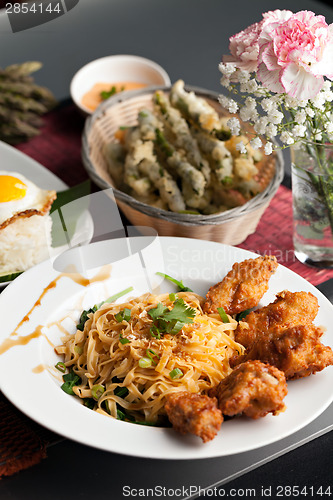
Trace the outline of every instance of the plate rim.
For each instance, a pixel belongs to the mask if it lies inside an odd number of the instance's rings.
[[[316,411],[311,414],[302,424],[297,426],[290,431],[290,427],[282,434],[275,435],[266,442],[259,441],[257,445],[244,449],[244,446],[234,451],[225,453],[209,452],[209,444],[201,445],[201,449],[208,450],[196,456],[195,454],[196,450],[192,443],[188,448],[193,451],[190,457],[187,452],[181,456],[176,448],[176,455],[164,454],[162,457],[162,452],[153,454],[139,452],[135,449],[131,451],[125,450],[115,449],[108,444],[102,445],[100,442],[98,445],[84,439],[81,439],[76,436],[69,435],[69,432],[65,432],[48,423],[42,421],[25,409],[19,408],[21,411],[41,425],[66,437],[85,445],[91,446],[100,449],[130,456],[145,458],[181,460],[196,459],[215,458],[223,456],[228,456],[253,450],[281,440],[293,434],[307,425],[320,415],[329,405],[332,401],[333,397],[333,392],[323,405]],[[180,244],[185,242],[190,245],[197,244],[202,247],[207,245],[216,247],[221,246],[233,251],[236,249],[236,252],[247,256],[250,258],[257,255],[256,253],[243,249],[213,242],[199,240],[191,238],[169,237],[158,237],[161,241],[163,249],[167,248],[168,242],[171,243],[176,241]],[[0,296],[0,307],[6,299],[7,295],[11,295],[13,289],[20,286],[23,281],[30,278],[29,274],[37,273],[42,266],[47,266],[48,262],[46,261],[27,271],[9,285]],[[316,291],[316,296],[319,296],[321,302],[331,309],[333,306],[331,303],[322,293],[306,280],[289,269],[282,265],[280,265],[284,272],[287,271],[290,276],[296,275],[300,280],[306,284],[306,287]],[[126,425],[125,429],[129,430],[128,426],[135,428],[140,428],[141,435],[146,434],[147,428],[143,429],[144,426],[135,426],[125,422],[120,422],[116,420],[112,420],[116,428],[122,429],[118,424]],[[6,387],[3,391],[3,383],[1,389],[7,398],[16,406],[17,406]],[[177,440],[178,444],[182,441],[182,437],[177,436]],[[53,269],[55,277],[59,273]],[[0,373],[2,362],[0,355]],[[154,429],[155,435],[157,435],[157,429]],[[148,238],[144,236],[139,236],[139,238]],[[301,379],[297,382],[308,379],[309,378]],[[0,342],[3,338],[0,333]],[[100,414],[99,417],[106,418]],[[135,431],[128,433],[130,434],[135,433]],[[97,415],[94,411],[92,415]],[[270,419],[270,415],[265,418]],[[235,263],[235,258],[232,259]],[[292,380],[291,383],[296,382]],[[98,244],[99,242],[92,244]],[[70,404],[68,406],[74,406]]]

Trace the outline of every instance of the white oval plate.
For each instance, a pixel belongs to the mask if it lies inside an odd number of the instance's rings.
[[[148,291],[150,281],[156,293],[175,291],[175,286],[155,275],[156,271],[162,271],[182,280],[196,292],[204,295],[210,286],[220,280],[230,269],[233,263],[256,256],[252,252],[212,242],[179,238],[150,238],[141,237],[133,239],[136,253],[126,258],[126,250],[133,241],[121,239],[97,243],[69,252],[63,257],[65,267],[76,262],[80,253],[81,267],[89,266],[89,260],[93,259],[104,264],[106,254],[113,262],[110,277],[84,287],[68,277],[61,277],[55,286],[47,291],[41,300],[41,305],[29,312],[50,282],[61,274],[53,269],[51,262],[45,262],[24,273],[5,289],[0,298],[0,353],[0,372],[1,390],[12,403],[34,420],[55,432],[84,444],[105,450],[135,456],[165,459],[199,459],[230,455],[255,449],[284,438],[308,424],[323,412],[333,400],[332,375],[332,366],[317,374],[288,383],[287,410],[278,416],[269,415],[264,418],[256,420],[237,418],[224,422],[218,435],[213,441],[204,444],[196,436],[181,436],[172,429],[147,427],[119,421],[96,413],[83,406],[77,398],[68,395],[60,389],[61,375],[53,366],[62,358],[55,355],[53,346],[60,344],[61,333],[55,325],[43,329],[43,336],[34,337],[34,331],[38,335],[38,325],[48,325],[56,320],[71,316],[67,321],[67,329],[75,332],[75,323],[83,309],[131,285],[135,289],[128,296],[135,296]],[[269,290],[262,299],[261,306],[273,301],[276,293],[283,290],[312,292],[318,298],[320,309],[315,324],[329,326],[332,320],[333,306],[316,288],[288,269],[280,265],[271,280]],[[333,346],[333,336],[330,330],[323,335],[323,343]],[[29,319],[22,324],[15,336],[10,334],[28,313]],[[85,272],[90,279],[101,271],[98,267]],[[14,345],[6,350],[9,346],[8,337]],[[146,247],[139,255],[136,250]],[[146,262],[146,270],[142,266],[142,262]]]
[[[36,161],[20,151],[0,140],[0,169],[4,171],[21,173],[29,180],[36,184],[39,188],[48,190],[63,191],[68,189],[68,185],[46,168]],[[89,242],[93,234],[93,220],[88,212],[84,212],[79,219],[71,243],[73,246],[83,240]],[[53,257],[64,251],[65,247],[51,248],[51,254]],[[6,285],[10,282],[0,282],[0,288]]]

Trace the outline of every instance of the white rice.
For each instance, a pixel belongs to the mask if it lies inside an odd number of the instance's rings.
[[[49,249],[51,246],[51,236],[52,220],[49,214],[44,215],[34,215],[28,218],[19,218],[4,228],[0,230],[0,275],[8,274],[26,270],[49,257]]]

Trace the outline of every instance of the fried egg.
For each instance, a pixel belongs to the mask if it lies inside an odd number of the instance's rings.
[[[32,182],[25,178],[22,174],[14,172],[0,171],[0,226],[6,222],[6,225],[11,219],[15,220],[21,217],[26,217],[34,214],[44,215],[49,212],[53,201],[56,197],[55,191],[49,191],[41,189]]]

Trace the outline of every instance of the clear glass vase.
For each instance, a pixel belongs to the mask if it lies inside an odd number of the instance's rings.
[[[291,148],[292,172],[293,218],[293,233],[294,249],[297,259],[306,264],[322,268],[333,268],[333,144],[305,143]]]

